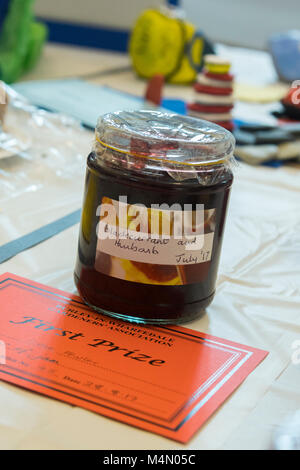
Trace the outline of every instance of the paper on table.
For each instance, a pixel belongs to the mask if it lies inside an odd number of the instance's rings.
[[[145,107],[145,102],[140,98],[102,86],[91,84],[83,80],[75,79],[67,79],[65,80],[54,80],[36,81],[20,83],[14,85],[14,89],[19,93],[24,96],[32,103],[38,106],[54,111],[70,115],[91,128],[95,128],[99,116],[106,113],[116,111],[121,109],[132,110],[140,109]]]

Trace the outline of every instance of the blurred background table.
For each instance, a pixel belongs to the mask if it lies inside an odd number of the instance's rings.
[[[272,433],[287,415],[299,408],[300,366],[292,363],[293,343],[300,338],[300,237],[300,173],[298,164],[288,165],[279,168],[253,167],[240,163],[236,169],[222,256],[216,297],[205,316],[187,326],[197,330],[271,351],[269,356],[245,381],[211,418],[186,446],[84,410],[21,389],[5,383],[0,382],[0,448],[19,449],[269,449]],[[72,178],[64,179],[54,171],[32,168],[32,185],[25,193],[0,201],[1,245],[81,207],[85,167],[82,160]],[[79,77],[142,97],[147,83],[135,77],[130,69],[128,55],[66,46],[47,45],[42,58],[35,71],[24,76],[22,80],[32,80]],[[1,265],[1,273],[8,271],[74,293],[73,270],[77,248],[78,224]],[[188,100],[192,87],[165,85],[164,95]],[[269,55],[262,53],[245,52],[245,62],[249,63],[249,54],[260,63],[270,63]],[[88,155],[93,139],[93,132],[86,131],[82,139],[82,148]],[[233,72],[241,75],[248,73],[237,57]],[[260,81],[271,79],[274,69],[265,67]]]

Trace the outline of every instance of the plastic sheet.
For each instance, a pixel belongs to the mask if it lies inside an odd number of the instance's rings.
[[[273,432],[288,414],[294,413],[299,406],[300,367],[293,359],[295,341],[300,340],[300,200],[299,196],[300,178],[300,164],[294,164],[279,168],[253,167],[240,163],[236,169],[222,252],[216,297],[203,318],[187,325],[196,330],[270,351],[269,355],[201,429],[188,445],[191,449],[270,448]],[[53,116],[35,109],[35,115],[31,149],[19,155],[0,161],[0,244],[5,243],[81,207],[86,157],[92,145],[93,135],[76,124],[68,127],[61,116]],[[186,449],[182,445],[95,414],[0,382],[0,449]],[[78,226],[74,226],[47,241],[1,265],[1,273],[8,271],[74,293],[73,272],[77,248]],[[39,124],[39,118],[47,121],[45,128]]]
[[[8,86],[9,103],[4,124],[5,135],[0,143],[0,154],[5,151],[5,157],[0,159],[0,222],[1,228],[0,245],[7,243],[81,208],[82,200],[86,157],[92,144],[93,133],[85,129],[77,122],[70,117],[40,109],[33,106]],[[18,262],[19,258],[25,260],[26,270],[38,272],[40,261],[31,259],[31,253],[38,248],[34,249],[16,256],[11,262]],[[58,273],[59,267],[54,264],[51,271]],[[73,288],[71,275],[67,289]],[[22,136],[26,136],[26,148],[24,148],[24,140]],[[14,149],[10,144],[14,138]],[[64,237],[65,233],[53,238]],[[54,262],[56,250],[52,257]],[[4,263],[1,268],[6,270]],[[45,266],[49,263],[45,260]],[[18,271],[18,267],[12,270]]]
[[[211,122],[153,109],[145,109],[132,112],[122,111],[106,114],[99,118],[96,129],[96,139],[94,149],[98,161],[115,168],[120,168],[124,171],[143,173],[153,177],[167,173],[174,181],[179,181],[195,179],[200,186],[208,186],[219,182],[235,162],[233,155],[235,140],[231,132]]]
[[[29,191],[36,191],[43,186],[45,177],[47,181],[50,175],[62,179],[70,179],[74,177],[80,168],[84,167],[86,152],[87,131],[75,120],[67,116],[46,111],[33,106],[11,88],[6,86],[8,98],[8,106],[4,120],[4,124],[0,139],[0,203]]]

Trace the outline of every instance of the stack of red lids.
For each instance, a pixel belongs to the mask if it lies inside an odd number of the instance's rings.
[[[214,55],[206,55],[204,58],[204,68],[202,73],[198,75],[197,82],[194,84],[195,98],[193,103],[188,103],[187,107],[189,115],[214,122],[229,130],[233,130],[232,112],[233,104],[233,76],[229,73],[231,65],[229,61]]]

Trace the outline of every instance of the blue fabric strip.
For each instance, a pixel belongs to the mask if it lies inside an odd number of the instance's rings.
[[[167,4],[168,4],[172,6],[180,6],[181,2],[180,0],[167,0]]]
[[[49,40],[54,42],[77,45],[81,46],[125,52],[127,51],[127,46],[129,38],[129,31],[81,24],[61,21],[56,21],[45,18],[37,18],[49,27]]]
[[[9,6],[10,0],[0,0],[0,34],[4,22],[6,18],[9,8]]]
[[[54,236],[70,227],[79,223],[81,215],[81,210],[77,210],[28,234],[17,239],[0,246],[0,264],[10,259],[20,253],[39,244],[44,241]]]

